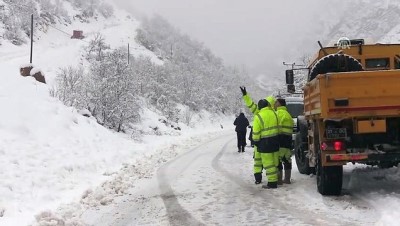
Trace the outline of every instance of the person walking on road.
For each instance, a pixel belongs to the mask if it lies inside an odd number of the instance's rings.
[[[279,153],[278,178],[278,184],[284,184],[282,183],[290,184],[292,164],[291,159],[292,139],[293,129],[294,123],[292,117],[288,111],[287,111],[285,98],[278,98],[275,104],[276,112],[278,117],[279,131],[279,146],[280,144]],[[284,168],[284,178],[282,181],[282,172]]]
[[[259,112],[254,116],[253,125],[253,135],[252,137],[254,141],[261,158],[262,166],[265,170],[268,181],[269,182],[261,187],[271,189],[277,188],[278,174],[277,168],[279,159],[278,152],[279,154],[279,129],[278,120],[277,116],[270,103],[272,102],[272,98],[266,98],[271,100],[269,103],[266,99],[262,99],[258,102],[258,106]]]
[[[237,142],[238,152],[245,152],[246,140],[247,126],[249,126],[249,122],[247,118],[245,117],[244,113],[240,113],[238,117],[235,119],[234,124],[236,126],[235,130],[237,134]]]

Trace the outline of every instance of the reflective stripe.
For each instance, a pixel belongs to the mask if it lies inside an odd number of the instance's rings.
[[[278,126],[274,126],[266,128],[265,129],[265,125],[264,122],[259,114],[257,114],[257,116],[259,119],[261,123],[263,129],[261,129],[261,132],[267,132],[271,130],[277,130],[275,129],[279,130],[279,126],[277,125]],[[264,137],[268,137],[275,136],[276,134],[274,135],[270,135],[262,136],[262,138]],[[276,113],[272,110],[272,111],[276,117]],[[277,120],[278,123],[278,118],[276,118]]]
[[[279,130],[279,134],[292,135],[293,133],[293,127],[294,125],[292,116],[290,114],[285,106],[282,106],[278,107],[276,112],[278,117],[279,122],[278,122],[280,126]]]
[[[248,105],[248,108],[252,108],[255,104],[253,101],[252,103],[249,107]]]
[[[264,135],[259,138],[263,139],[261,138],[267,138],[279,136],[277,134],[273,134],[271,135]]]
[[[244,99],[245,104],[253,114],[254,114],[258,113],[258,109],[257,105],[251,98],[248,94],[247,94],[243,96],[243,101]]]
[[[259,118],[260,122],[260,123],[262,126],[262,128],[266,128],[265,127],[264,123],[260,115],[259,114],[255,115]],[[262,131],[265,129],[260,130]]]
[[[276,168],[276,166],[272,165],[268,166],[263,168],[266,169]]]
[[[275,111],[273,109],[272,111],[274,114],[276,118],[276,120],[278,124],[278,134],[279,132],[279,125],[280,123],[277,115]]]
[[[275,126],[273,127],[265,128],[260,131],[262,132],[267,131],[275,129],[279,129],[279,126]]]
[[[277,120],[275,112],[270,108],[268,107],[267,109],[263,109],[257,114],[256,115],[253,127],[253,139],[254,141],[258,141],[265,138],[268,139],[268,138],[277,137],[279,134],[279,126],[277,123],[273,122],[273,118],[272,114],[274,114],[276,119]],[[263,116],[264,117],[269,121],[265,122],[263,120]]]
[[[273,175],[278,173],[278,171],[276,170],[272,172],[266,172],[266,175]]]

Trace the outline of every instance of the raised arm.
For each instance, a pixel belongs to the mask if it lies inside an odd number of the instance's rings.
[[[259,111],[257,104],[253,101],[249,95],[246,90],[246,87],[242,86],[244,87],[240,87],[241,91],[243,95],[243,99],[246,105],[254,115],[258,113]]]

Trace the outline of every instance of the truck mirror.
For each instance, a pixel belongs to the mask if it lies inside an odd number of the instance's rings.
[[[291,84],[288,84],[287,87],[287,92],[289,93],[293,93],[291,94],[295,93],[295,85]]]
[[[285,71],[286,77],[286,84],[289,85],[293,85],[294,83],[294,73],[292,69],[291,70],[287,70]]]

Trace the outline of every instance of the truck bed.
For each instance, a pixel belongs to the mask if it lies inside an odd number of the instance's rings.
[[[336,73],[331,73],[319,75],[313,80],[306,84],[304,91],[304,109],[306,117],[310,116],[325,119],[345,118],[392,117],[400,115],[400,70],[383,70],[379,71],[346,72]]]

